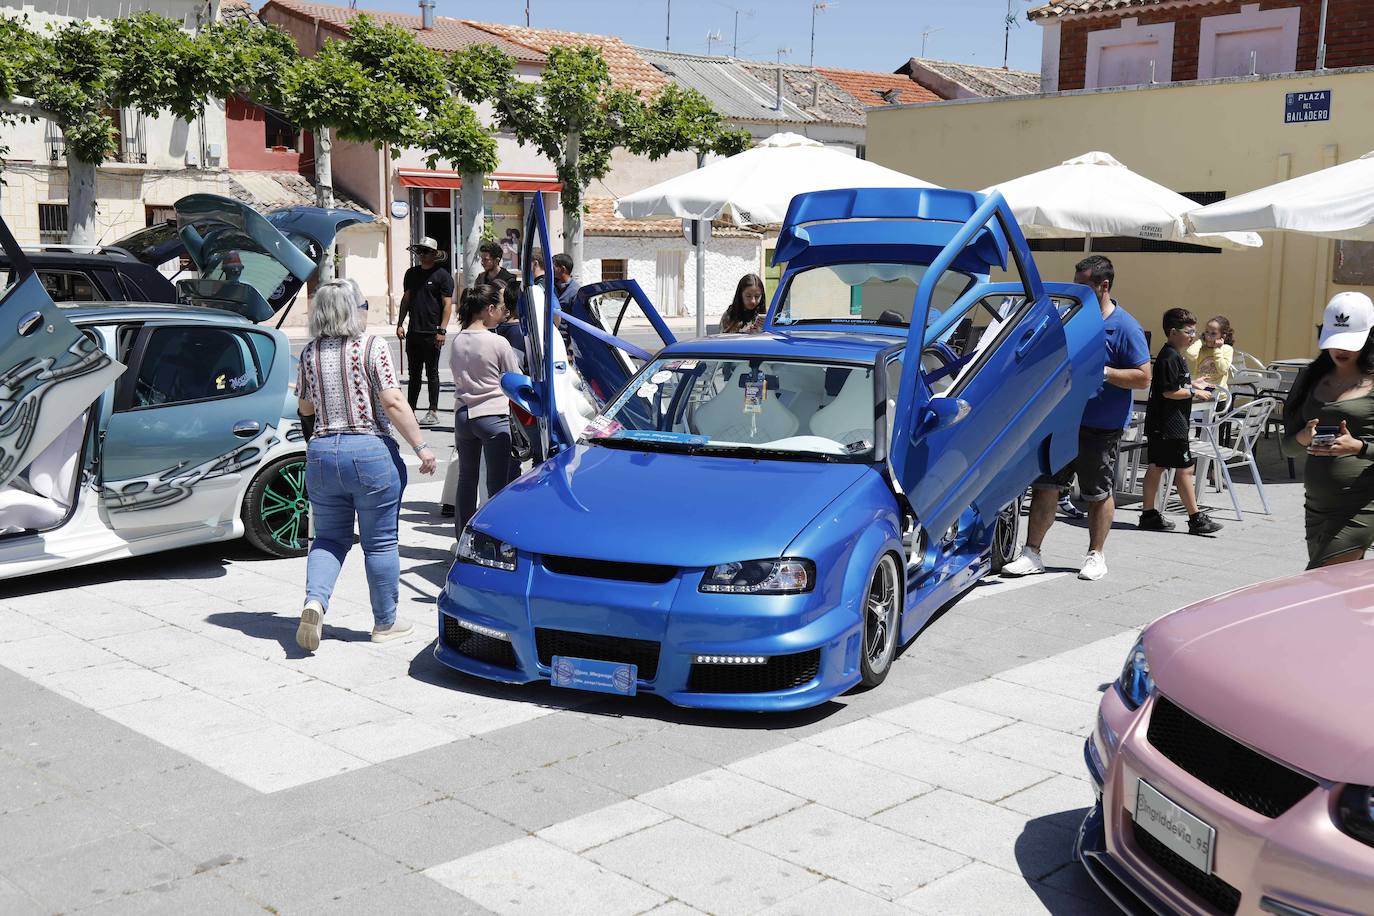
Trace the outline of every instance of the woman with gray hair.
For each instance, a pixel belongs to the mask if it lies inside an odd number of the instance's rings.
[[[298,384],[299,410],[308,439],[306,482],[315,532],[307,560],[306,598],[296,636],[298,646],[313,653],[319,646],[325,614],[343,562],[352,545],[355,515],[359,526],[374,623],[371,640],[379,643],[411,633],[414,627],[396,620],[399,585],[398,533],[400,500],[408,476],[393,435],[399,432],[421,460],[420,473],[433,474],[437,463],[398,384],[387,343],[366,333],[366,312],[358,308],[355,286],[342,279],[323,284],[313,297],[309,319],[311,339],[301,354]]]

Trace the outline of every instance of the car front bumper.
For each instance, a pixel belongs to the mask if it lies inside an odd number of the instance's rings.
[[[800,595],[768,596],[699,593],[694,584],[676,579],[668,583],[611,582],[554,575],[525,563],[513,573],[460,564],[454,568],[439,599],[436,658],[445,665],[476,676],[512,684],[552,680],[551,657],[558,655],[638,664],[637,692],[660,695],[676,705],[727,710],[784,711],[816,706],[854,686],[860,679],[861,616],[856,602],[838,602],[818,591]],[[755,656],[770,659],[765,665],[697,665],[696,656]],[[473,632],[489,634],[473,640]]]
[[[1200,894],[1197,888],[1220,880],[1239,893],[1238,913],[1271,913],[1277,916],[1347,916],[1370,912],[1369,901],[1374,900],[1374,851],[1341,832],[1332,821],[1329,787],[1320,785],[1279,817],[1270,818],[1244,807],[1178,767],[1147,740],[1147,729],[1156,698],[1151,698],[1138,710],[1129,710],[1116,689],[1109,689],[1101,702],[1097,724],[1084,749],[1086,766],[1098,792],[1098,802],[1081,825],[1076,844],[1077,857],[1099,888],[1125,913],[1212,916],[1223,911]],[[1216,830],[1212,876],[1177,862],[1166,864],[1137,840],[1133,816],[1136,788],[1142,780]]]

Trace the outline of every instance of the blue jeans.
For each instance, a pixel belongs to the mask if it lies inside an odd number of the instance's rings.
[[[391,437],[362,434],[337,434],[312,438],[308,444],[306,482],[316,534],[308,553],[306,600],[317,600],[326,611],[342,565],[353,543],[355,515],[358,520],[374,623],[379,627],[387,627],[395,621],[399,587],[398,527],[401,495],[408,476],[396,443]]]
[[[479,470],[479,462],[485,467],[488,499],[492,497],[509,482],[511,455],[510,419],[508,414],[470,418],[465,407],[459,406],[455,414],[455,436],[458,455],[458,476],[455,519],[457,536],[461,538],[462,531],[476,511]]]

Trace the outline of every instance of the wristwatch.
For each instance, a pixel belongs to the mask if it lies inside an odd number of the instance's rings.
[[[421,451],[431,447],[423,440],[418,444],[413,444],[412,447],[414,452],[418,457]]]

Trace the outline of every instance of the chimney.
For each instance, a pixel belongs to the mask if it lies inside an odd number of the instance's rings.
[[[421,30],[432,30],[434,25],[434,14],[435,4],[434,0],[419,0],[419,4],[421,15]]]
[[[775,110],[780,112],[783,108],[783,74],[780,64],[776,70],[776,95]]]
[[[813,81],[811,103],[811,108],[816,109],[819,105],[819,85],[820,79],[818,71],[812,70]]]

